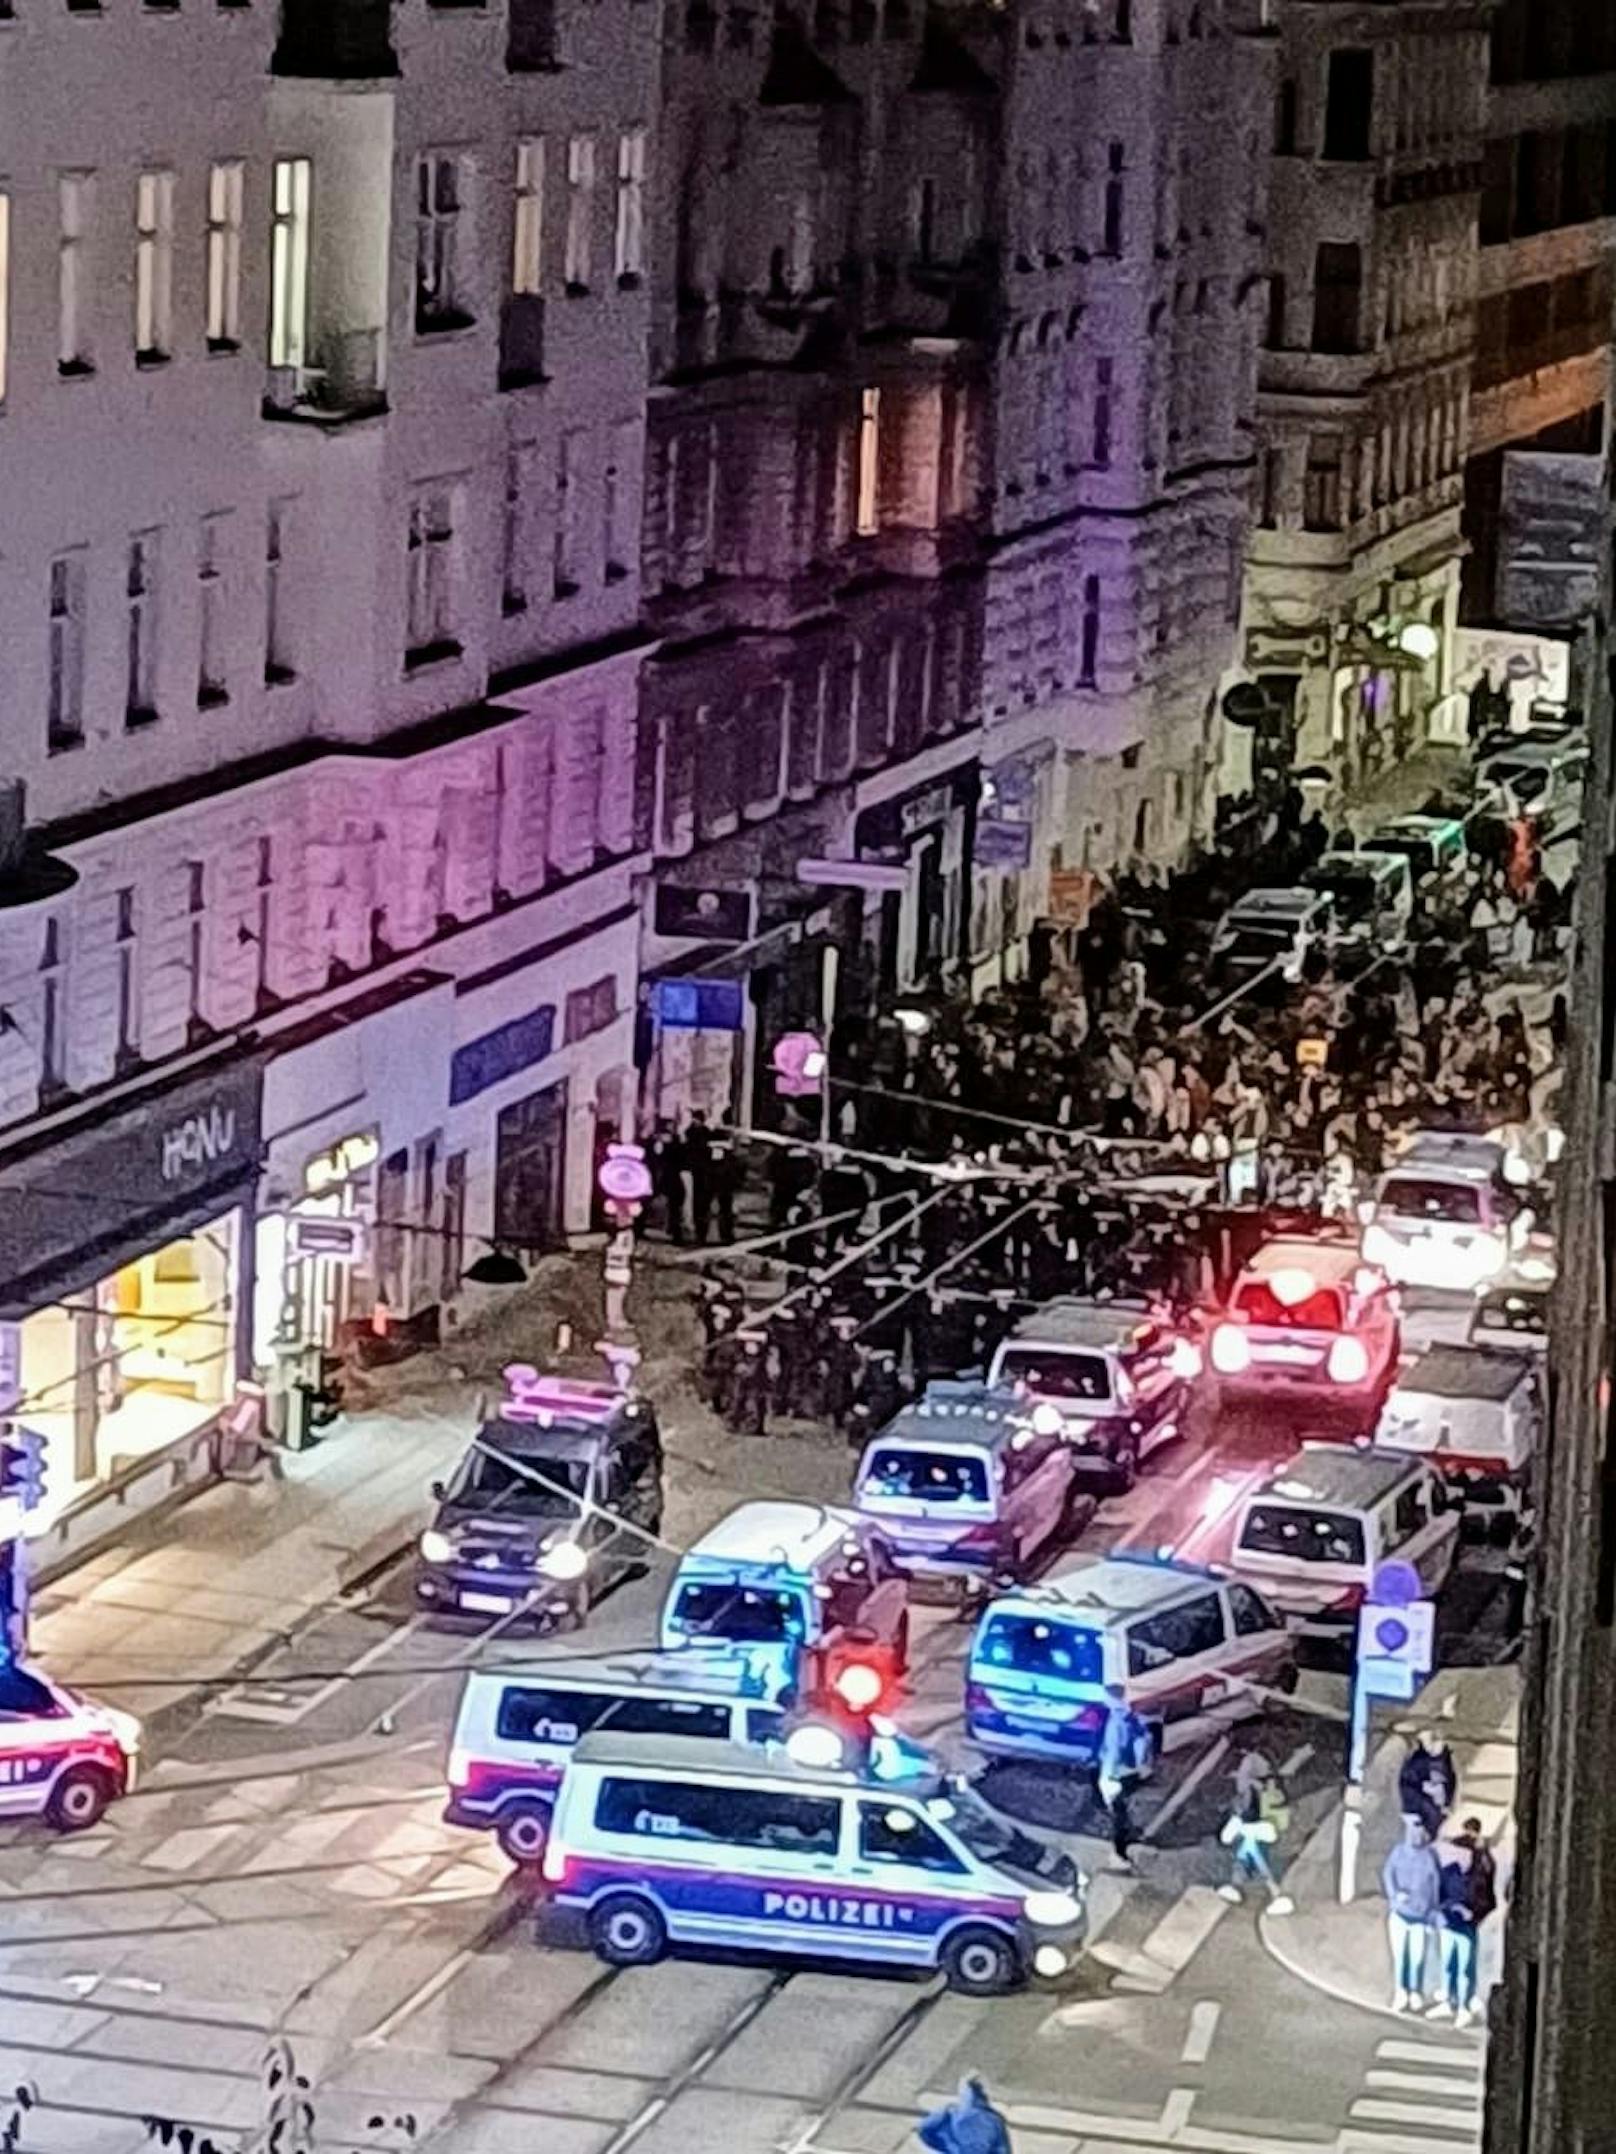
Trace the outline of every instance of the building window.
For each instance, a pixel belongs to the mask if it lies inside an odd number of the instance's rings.
[[[1275,351],[1283,351],[1286,347],[1287,315],[1287,281],[1281,273],[1270,273],[1267,284],[1267,316],[1264,338],[1265,348]]]
[[[1372,132],[1373,54],[1366,48],[1341,48],[1328,55],[1323,157],[1331,161],[1363,161],[1369,158]]]
[[[564,1044],[572,1044],[604,1029],[615,1021],[618,1012],[616,975],[610,974],[567,995],[564,1016]]]
[[[454,496],[449,487],[432,487],[416,497],[409,509],[407,560],[407,626],[406,665],[415,666],[459,654],[460,646],[453,633],[455,549]]]
[[[229,352],[238,349],[241,341],[240,306],[244,186],[243,166],[237,161],[214,163],[209,170],[206,239],[206,341],[211,352]]]
[[[1361,250],[1356,243],[1322,242],[1316,248],[1315,259],[1312,348],[1316,353],[1343,355],[1356,353],[1361,348],[1362,276]]]
[[[286,547],[293,506],[288,499],[269,503],[265,540],[265,681],[269,686],[290,683],[296,676],[289,622],[290,611],[286,583]]]
[[[135,344],[137,364],[159,364],[170,358],[172,343],[173,175],[167,171],[148,171],[138,174],[136,192]]]
[[[880,421],[881,391],[874,386],[862,390],[857,455],[855,529],[859,536],[873,535],[879,529]]]
[[[39,1052],[40,1058],[40,1092],[42,1100],[65,1089],[62,962],[61,953],[61,922],[54,917],[44,923],[40,968]]]
[[[1340,435],[1323,433],[1310,436],[1304,478],[1303,515],[1304,530],[1322,533],[1339,532],[1343,524],[1342,444]]]
[[[1261,488],[1258,519],[1259,527],[1266,529],[1276,529],[1279,523],[1283,468],[1283,459],[1280,450],[1270,448],[1263,452],[1261,463]]]
[[[531,492],[535,450],[531,443],[512,446],[507,453],[502,534],[502,613],[509,618],[527,611],[527,505]]]
[[[644,270],[644,201],[646,150],[646,132],[642,127],[623,132],[618,140],[616,213],[614,251],[615,273],[620,284],[638,282]]]
[[[1117,141],[1109,143],[1103,211],[1102,251],[1109,257],[1119,257],[1123,248],[1124,175],[1124,143]]]
[[[198,595],[199,641],[197,700],[199,709],[217,708],[229,702],[225,640],[226,619],[223,562],[227,518],[222,512],[203,516],[199,529],[198,558]]]
[[[916,183],[911,200],[911,235],[916,262],[927,266],[937,260],[938,220],[938,191],[935,179],[927,176]]]
[[[0,188],[0,405],[4,404],[7,395],[9,372],[10,282],[9,245],[10,237],[10,193]]]
[[[277,159],[273,174],[271,257],[271,307],[269,359],[273,367],[302,367],[305,363],[307,316],[311,166],[308,159]]]
[[[1099,358],[1095,364],[1095,384],[1092,417],[1091,463],[1098,469],[1108,469],[1111,464],[1113,424],[1113,399],[1115,364],[1111,358]]]
[[[57,558],[50,563],[48,611],[49,623],[47,738],[48,753],[59,753],[83,745],[83,681],[86,577],[84,555],[74,552]]]
[[[617,422],[609,433],[607,460],[604,468],[602,508],[604,580],[609,583],[625,580],[629,576],[637,546],[637,518],[635,514],[634,463],[641,428],[637,419]]]
[[[465,193],[462,160],[453,154],[433,153],[419,159],[418,166],[415,326],[418,333],[436,333],[469,326],[473,319],[465,288],[465,266],[461,258],[461,224]]]
[[[567,166],[568,194],[564,271],[567,292],[578,295],[588,291],[592,262],[592,236],[596,179],[596,144],[593,137],[580,135],[569,138]]]
[[[1079,648],[1079,686],[1091,687],[1096,685],[1102,614],[1102,598],[1101,581],[1098,575],[1090,574],[1083,578]]]
[[[270,984],[270,958],[274,889],[274,840],[267,836],[260,836],[257,841],[256,904],[255,926],[248,932],[256,952],[255,1010],[262,1011],[273,999]]]
[[[1292,156],[1296,154],[1297,135],[1298,93],[1296,79],[1287,76],[1278,83],[1275,103],[1274,154],[1281,156]]]
[[[579,554],[579,518],[581,485],[582,429],[565,429],[558,441],[555,488],[554,544],[552,581],[554,594],[558,599],[574,595],[580,587]]]
[[[157,534],[151,532],[134,535],[129,544],[126,569],[127,638],[125,726],[132,729],[154,722],[158,716],[156,688],[157,601]]]
[[[87,172],[61,174],[58,183],[59,221],[58,262],[58,372],[68,378],[94,372],[87,326],[87,242],[93,196],[93,177]]]
[[[545,148],[542,138],[535,137],[519,140],[516,150],[511,291],[518,295],[536,295],[542,292],[543,203]]]
[[[117,975],[117,1031],[115,1069],[121,1074],[139,1060],[139,1028],[138,927],[135,890],[125,887],[116,892],[115,939]]]

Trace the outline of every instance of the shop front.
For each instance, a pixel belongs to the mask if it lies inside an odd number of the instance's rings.
[[[855,826],[856,856],[904,867],[904,889],[883,895],[865,930],[874,962],[867,965],[869,984],[882,999],[895,992],[937,989],[959,975],[969,929],[969,899],[979,784],[976,760],[907,791],[861,806]]]
[[[97,1497],[115,1491],[123,1516],[211,1470],[210,1436],[245,1370],[252,1256],[251,1220],[260,1151],[261,1062],[240,1057],[179,1079],[0,1153],[0,1319],[16,1327],[21,1397],[13,1418],[46,1438],[46,1500],[33,1523],[64,1546],[98,1536]]]

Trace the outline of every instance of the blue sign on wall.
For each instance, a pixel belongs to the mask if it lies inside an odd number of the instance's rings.
[[[547,1059],[553,1048],[555,1006],[545,1005],[457,1048],[452,1058],[450,1078],[450,1104],[461,1104],[508,1077]]]
[[[744,1006],[742,982],[731,980],[709,980],[690,978],[665,978],[654,983],[653,1008],[657,1022],[664,1030],[702,1030],[738,1033],[744,1029]]]

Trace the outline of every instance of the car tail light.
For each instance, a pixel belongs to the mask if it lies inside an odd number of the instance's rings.
[[[450,1786],[457,1789],[463,1789],[469,1784],[472,1773],[472,1763],[469,1753],[464,1749],[457,1747],[450,1751],[447,1779]]]
[[[1345,1385],[1359,1384],[1365,1380],[1369,1372],[1368,1354],[1361,1340],[1352,1334],[1342,1334],[1332,1342],[1327,1361],[1327,1372],[1332,1381]]]
[[[1224,1323],[1214,1329],[1210,1344],[1210,1356],[1213,1367],[1219,1374],[1238,1374],[1249,1368],[1251,1361],[1251,1349],[1245,1330],[1239,1325]]]

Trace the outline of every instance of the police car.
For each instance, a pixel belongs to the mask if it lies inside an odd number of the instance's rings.
[[[140,1723],[130,1714],[95,1703],[31,1670],[15,1664],[0,1665],[0,1818],[41,1817],[59,1831],[74,1832],[93,1828],[112,1802],[132,1790],[140,1744]]]
[[[1055,1983],[1073,1971],[1084,1933],[1083,1881],[1069,1857],[1001,1819],[962,1783],[939,1784],[933,1793],[726,1745],[599,1733],[583,1738],[569,1760],[541,1869],[555,1904],[582,1918],[595,1953],[614,1966],[653,1963],[673,1944],[941,1971],[950,1986],[969,1995],[995,1995],[1032,1978]]]

